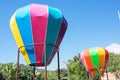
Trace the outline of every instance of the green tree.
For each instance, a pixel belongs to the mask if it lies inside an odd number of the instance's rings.
[[[83,66],[81,61],[80,60],[80,55],[78,53],[78,55],[73,57],[73,60],[69,60],[68,66],[69,74],[69,80],[85,80],[86,78],[85,77],[86,71],[84,66]]]
[[[109,60],[107,66],[108,72],[116,73],[115,74],[117,78],[119,77],[120,69],[120,54],[118,54],[110,53]]]
[[[66,70],[68,69],[62,68],[64,69],[60,69],[60,77],[63,78],[67,78],[69,75],[68,71]]]
[[[3,80],[4,78],[3,79],[3,75],[0,71],[0,79]]]
[[[80,56],[78,53],[78,55],[73,57],[73,59],[69,60],[67,65],[67,69],[60,69],[60,75],[61,79],[67,79],[69,74],[69,80],[86,80],[86,71],[84,66],[80,60],[80,58],[79,60]],[[6,64],[0,64],[0,80],[1,80],[5,78],[7,80],[15,80],[16,72],[16,64],[10,63]],[[120,73],[120,54],[118,54],[110,53],[110,55],[107,67],[108,71],[111,72],[115,73],[118,78],[118,73]],[[33,77],[33,70],[32,72],[33,68],[31,67],[26,65],[20,64],[19,67],[19,80],[29,80],[33,79],[30,77]],[[44,80],[44,70],[42,69],[37,69],[36,67],[36,80]],[[47,75],[48,79],[49,80],[57,80],[57,70],[53,71],[47,71],[48,77]],[[98,80],[98,78],[94,78],[89,75],[89,80]]]
[[[36,72],[36,80],[44,80],[44,70],[40,69],[37,69]]]
[[[109,72],[116,72],[120,71],[120,54],[118,54],[110,53],[110,55],[108,63],[107,68]]]

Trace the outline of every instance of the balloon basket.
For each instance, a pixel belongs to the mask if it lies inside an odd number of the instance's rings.
[[[17,61],[16,68],[17,66],[16,73],[16,80],[18,80],[19,74],[18,76],[19,70],[19,63],[20,59],[19,61],[20,53],[20,49],[24,47],[32,46],[36,46],[45,45],[44,50],[45,48],[44,57],[44,63],[45,67],[44,72],[44,76],[45,80],[47,80],[47,69],[46,56],[46,46],[52,46],[57,49],[57,58],[58,72],[58,80],[60,80],[60,64],[59,53],[59,49],[56,45],[52,44],[44,44],[37,43],[33,44],[28,44],[24,46],[19,47],[18,50],[17,57]],[[34,67],[33,72],[33,80],[35,80],[35,75],[36,77],[35,73],[35,70],[36,66],[32,66]]]

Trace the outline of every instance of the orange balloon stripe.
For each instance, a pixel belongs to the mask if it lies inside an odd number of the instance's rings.
[[[98,48],[99,60],[99,70],[100,74],[103,74],[104,70],[105,57],[105,52],[103,48]]]
[[[86,49],[84,52],[84,57],[85,61],[84,59],[87,69],[88,67],[88,70],[90,70],[91,75],[95,76],[94,67],[92,64],[92,62],[90,56],[89,49]]]
[[[105,53],[104,49],[100,48],[98,48],[99,60],[99,68],[103,68],[104,67],[105,57]]]

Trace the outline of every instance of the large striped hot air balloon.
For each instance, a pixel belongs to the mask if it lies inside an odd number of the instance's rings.
[[[108,51],[106,49],[99,47],[95,47],[93,48],[89,48],[83,51],[80,56],[82,57],[80,58],[86,69],[93,77],[100,76],[98,75],[102,76],[105,70],[107,63],[108,63],[109,55]]]
[[[59,47],[65,33],[67,28],[67,22],[63,15],[62,15],[61,11],[55,8],[51,7],[47,5],[33,4],[31,4],[24,7],[20,8],[17,10],[16,11],[11,18],[10,23],[10,27],[16,42],[18,46],[18,48],[22,46],[24,46],[30,44],[34,44],[33,46],[29,46],[20,48],[20,50],[24,58],[29,65],[36,66],[44,66],[44,58],[43,56],[45,51],[46,53],[46,60],[47,66],[51,62],[57,50],[58,49],[53,46],[47,46],[47,44],[51,44],[56,46]],[[34,45],[39,43],[40,44],[42,45],[36,46]]]

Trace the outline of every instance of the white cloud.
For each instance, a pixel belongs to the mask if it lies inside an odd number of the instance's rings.
[[[120,21],[120,11],[118,9],[118,15]]]
[[[107,50],[110,52],[112,52],[116,54],[120,54],[120,44],[114,43],[106,47],[106,51]]]

